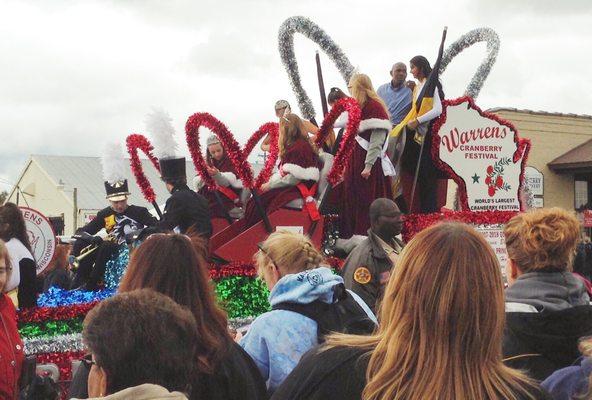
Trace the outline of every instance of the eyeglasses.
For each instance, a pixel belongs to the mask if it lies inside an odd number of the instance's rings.
[[[82,364],[83,364],[88,368],[90,369],[93,365],[97,365],[97,363],[96,362],[92,360],[92,354],[87,354],[80,360]]]
[[[275,262],[266,250],[264,250],[263,245],[264,244],[261,243],[257,244],[257,246],[260,252],[262,253],[270,260],[273,265],[277,268],[277,264]]]

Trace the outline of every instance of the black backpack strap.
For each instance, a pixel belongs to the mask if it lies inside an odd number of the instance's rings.
[[[272,310],[282,310],[295,312],[315,321],[315,322],[319,323],[320,318],[328,309],[330,305],[319,300],[307,304],[286,302],[276,304],[272,306]]]
[[[332,332],[337,332],[357,334],[369,334],[374,330],[375,326],[374,322],[369,318],[363,309],[357,302],[348,292],[343,284],[338,284],[333,287],[333,303],[329,304],[318,300],[308,304],[293,303],[287,302],[276,304],[271,308],[274,310],[282,310],[295,312],[315,321],[317,324],[317,337],[319,343],[323,343],[326,335]]]

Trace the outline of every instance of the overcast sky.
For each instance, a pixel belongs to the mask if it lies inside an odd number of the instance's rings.
[[[589,72],[592,59],[592,0],[552,0],[380,1],[188,0],[39,1],[0,0],[0,190],[9,190],[31,154],[98,156],[105,142],[121,140],[133,132],[144,132],[144,118],[153,106],[165,108],[173,118],[182,153],[187,153],[183,132],[185,122],[193,112],[208,111],[227,124],[241,143],[262,123],[274,120],[273,105],[278,98],[287,98],[298,112],[277,48],[278,27],[288,16],[303,15],[317,23],[341,46],[354,66],[371,77],[375,87],[389,80],[388,71],[394,61],[407,61],[419,53],[434,61],[443,26],[448,26],[448,44],[473,28],[491,26],[502,39],[499,57],[477,101],[482,108],[511,107],[592,115],[592,79]],[[448,99],[460,96],[485,53],[485,44],[478,44],[460,54],[441,77]],[[297,35],[296,52],[305,87],[320,112],[313,55],[317,46]],[[326,57],[322,59],[326,87],[347,87]]]

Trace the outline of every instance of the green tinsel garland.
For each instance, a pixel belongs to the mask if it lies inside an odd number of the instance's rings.
[[[29,323],[25,324],[19,328],[19,333],[22,338],[47,337],[57,335],[77,333],[82,331],[82,324],[83,318],[74,318],[74,319],[62,321],[49,321],[38,323]]]
[[[235,276],[233,277],[223,278],[216,283],[216,293],[220,303],[227,312],[229,318],[242,318],[252,316],[257,316],[270,310],[270,306],[268,300],[269,292],[264,282],[257,278]]]

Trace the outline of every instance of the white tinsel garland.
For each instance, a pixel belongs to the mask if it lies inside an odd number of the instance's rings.
[[[289,77],[291,85],[297,99],[299,107],[303,117],[310,120],[315,117],[315,111],[311,100],[303,88],[294,51],[294,34],[299,33],[318,44],[321,48],[334,63],[345,81],[348,82],[354,70],[354,68],[345,54],[342,50],[323,29],[307,18],[302,16],[295,16],[289,18],[282,23],[279,29],[278,44],[281,59],[285,67]]]
[[[72,351],[81,351],[85,349],[82,341],[82,337],[80,333],[76,333],[74,334],[67,334],[45,337],[41,337],[26,339],[24,339],[24,351],[26,355],[30,355],[46,353],[60,353]]]
[[[477,28],[466,33],[448,47],[445,51],[442,58],[440,69],[440,74],[443,74],[450,61],[461,52],[476,43],[484,41],[487,43],[487,55],[475,73],[466,89],[464,94],[476,99],[496,60],[500,45],[500,41],[496,32],[490,28]]]

